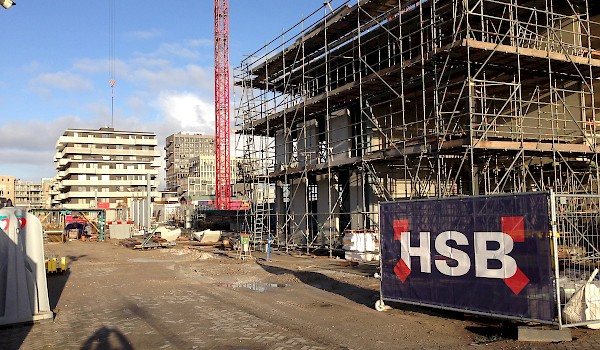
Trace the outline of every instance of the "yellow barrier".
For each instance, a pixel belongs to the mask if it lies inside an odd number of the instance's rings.
[[[67,266],[66,257],[61,257],[59,258],[54,257],[46,259],[45,263],[46,271],[47,274],[62,273],[63,273],[67,270]]]

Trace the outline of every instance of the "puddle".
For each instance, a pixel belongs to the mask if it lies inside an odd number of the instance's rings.
[[[257,282],[251,282],[249,283],[219,283],[218,286],[233,289],[247,289],[252,290],[258,292],[265,292],[271,289],[282,288],[290,286],[288,284]]]

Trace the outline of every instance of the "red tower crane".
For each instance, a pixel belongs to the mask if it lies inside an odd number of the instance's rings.
[[[214,37],[215,59],[214,67],[215,71],[215,137],[216,171],[216,185],[215,189],[216,199],[215,204],[217,210],[225,210],[229,209],[231,191],[230,172],[230,111],[229,64],[229,9],[228,0],[215,0],[214,7],[215,30]]]

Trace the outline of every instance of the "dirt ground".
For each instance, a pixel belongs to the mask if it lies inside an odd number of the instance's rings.
[[[277,252],[271,255],[272,261],[266,262],[262,253],[253,253],[253,259],[241,260],[235,258],[235,252],[227,252],[211,247],[196,247],[179,244],[175,248],[143,251],[132,250],[119,245],[118,241],[98,242],[73,241],[63,244],[47,244],[46,255],[67,256],[71,268],[65,275],[52,275],[48,277],[51,305],[57,312],[53,321],[0,329],[0,349],[312,349],[463,349],[467,348],[506,349],[600,349],[600,331],[573,329],[574,341],[566,343],[528,343],[515,341],[517,325],[462,314],[396,304],[388,312],[374,311],[374,303],[378,298],[379,280],[373,277],[377,265],[368,263],[345,267],[345,260]]]

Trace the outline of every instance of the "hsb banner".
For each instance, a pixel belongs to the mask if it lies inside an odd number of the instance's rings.
[[[549,236],[548,193],[526,193],[528,194],[392,202],[382,203],[380,208],[382,273],[381,294],[383,299],[416,303],[439,307],[533,320],[554,322],[556,314],[555,294],[553,288]]]

